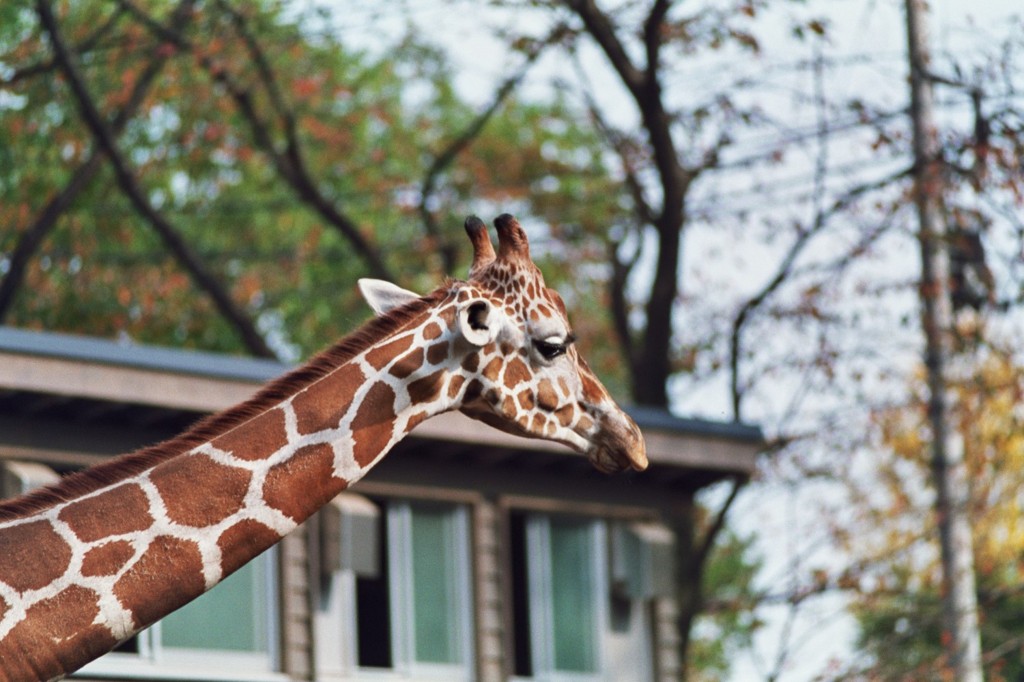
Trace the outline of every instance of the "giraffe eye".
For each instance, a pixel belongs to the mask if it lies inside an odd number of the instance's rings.
[[[534,340],[533,345],[541,356],[547,360],[552,360],[566,353],[569,346],[574,342],[575,338],[571,333],[564,341],[558,339],[554,337],[544,340]]]

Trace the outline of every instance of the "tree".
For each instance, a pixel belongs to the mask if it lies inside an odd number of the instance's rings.
[[[812,9],[786,18],[791,36],[811,57],[772,65],[755,19],[796,3],[622,3],[567,0],[533,3],[564,27],[567,58],[576,62],[574,77],[565,79],[603,137],[622,184],[620,202],[630,210],[623,224],[600,227],[588,237],[606,250],[607,304],[635,401],[657,405],[684,404],[685,389],[725,385],[733,418],[763,418],[773,438],[770,472],[783,488],[841,491],[855,472],[852,455],[869,446],[865,415],[890,397],[907,368],[907,350],[924,338],[915,311],[920,273],[899,255],[916,245],[907,232],[916,162],[911,147],[904,77],[878,78],[893,68],[883,55],[828,56],[831,24]],[[1021,184],[1015,165],[1020,161],[1019,70],[1013,67],[1021,45],[1010,34],[1007,43],[942,64],[946,77],[930,72],[929,79],[948,88],[939,113],[952,123],[940,130],[939,172],[950,187],[939,210],[958,216],[982,214],[971,243],[982,243],[999,269],[990,268],[969,248],[964,280],[978,280],[982,288],[963,297],[992,314],[1004,306],[989,304],[1018,297],[1008,272],[1019,270]],[[832,528],[845,528],[844,510],[820,503],[830,516],[804,512],[806,528],[818,525],[820,534],[800,539],[785,578],[771,581],[763,601],[787,609],[787,625],[817,597],[849,590],[866,566],[857,560],[840,568],[841,557],[825,549]],[[701,527],[696,514],[676,524],[681,543],[679,630],[683,655],[705,596],[695,589],[721,521]],[[771,87],[794,91],[803,116],[796,123],[758,100],[771,100]],[[595,54],[608,65],[622,89],[604,100],[590,79]],[[766,677],[778,678],[795,655],[793,629],[786,625]],[[856,95],[839,94],[848,64],[862,59],[873,71]],[[686,75],[705,67],[718,82],[697,94],[680,74],[689,60],[696,63]],[[623,124],[607,104],[608,98],[631,105],[633,124]],[[742,59],[756,60],[758,75],[732,75]],[[964,103],[972,107],[973,122],[955,113]],[[716,51],[729,68],[715,70]],[[678,258],[685,241],[691,264]],[[727,495],[721,520],[736,497]]]
[[[695,619],[691,648],[687,664],[690,678],[698,681],[727,679],[737,652],[750,647],[753,636],[763,624],[754,612],[753,603],[756,599],[755,577],[762,565],[762,559],[758,554],[753,536],[742,537],[726,527],[716,538],[717,544],[714,551],[708,558],[702,577],[704,583],[701,588],[706,597],[702,613]]]
[[[512,206],[548,227],[536,242],[551,283],[566,288],[570,307],[586,311],[611,304],[623,316],[629,315],[623,289],[589,264],[613,255],[617,278],[628,277],[636,261],[622,258],[641,229],[626,186],[605,162],[610,130],[593,127],[566,96],[539,103],[517,100],[515,87],[541,51],[573,42],[573,35],[559,22],[546,35],[516,43],[521,62],[481,112],[463,103],[452,85],[453,74],[441,50],[410,34],[383,55],[354,54],[317,26],[317,14],[288,13],[280,3],[262,2],[241,7],[222,1],[7,4],[0,39],[5,99],[0,106],[0,139],[8,158],[0,172],[0,209],[13,229],[0,235],[0,321],[19,325],[290,358],[309,353],[347,329],[362,310],[352,292],[356,277],[400,274],[405,286],[423,288],[465,258],[439,226],[459,224],[467,212]],[[678,160],[662,163],[669,192],[657,227],[665,240],[650,334],[619,328],[628,337],[644,337],[625,371],[607,337],[606,318],[575,314],[595,365],[619,385],[652,392],[652,402],[664,406],[682,219],[680,180],[689,173]],[[655,97],[650,121],[663,136],[671,126]],[[707,556],[723,520],[708,519],[709,535],[697,539]],[[700,562],[685,566],[691,580],[701,582]],[[661,39],[651,33],[649,46],[657,53]]]
[[[685,329],[708,331],[694,320],[706,311],[695,298],[684,296],[684,241],[700,222],[731,232],[730,217],[693,211],[694,195],[724,181],[720,176],[736,169],[771,168],[782,155],[780,146],[752,152],[738,147],[736,141],[756,129],[770,124],[758,106],[742,95],[751,86],[727,80],[699,98],[668,87],[686,61],[714,61],[707,56],[720,53],[722,63],[761,55],[761,44],[754,32],[755,20],[767,3],[710,4],[697,7],[665,0],[636,4],[568,0],[538,3],[564,31],[567,56],[577,65],[573,87],[604,142],[621,183],[618,202],[629,210],[619,224],[608,222],[587,234],[605,252],[604,296],[632,397],[639,404],[669,408],[671,383],[718,381],[724,368],[728,373],[733,420],[745,417],[745,399],[754,382],[748,359],[756,356],[748,340],[763,309],[798,277],[798,258],[832,226],[832,219],[872,193],[906,174],[906,167],[852,186],[829,201],[822,163],[817,170],[814,208],[810,222],[793,221],[791,244],[778,255],[775,272],[759,290],[737,297],[734,290],[723,298],[722,313],[733,318],[727,362],[721,362],[720,332],[686,334]],[[689,661],[694,624],[704,607],[703,577],[732,503],[746,481],[736,477],[723,504],[702,524],[703,512],[693,497],[682,496],[675,532],[679,539],[677,591],[680,658]],[[621,84],[622,99],[631,105],[636,123],[633,129],[617,123],[588,77],[587,66],[596,50]],[[815,303],[825,289],[819,282],[828,278],[823,267],[812,284],[803,283],[804,299],[786,316],[797,325],[825,318]],[[851,256],[874,240],[880,231],[862,237],[828,269],[834,274]],[[826,25],[813,18],[799,21],[793,30],[801,36],[822,36]],[[808,138],[826,154],[826,126],[823,120]],[[828,363],[828,348],[810,362]],[[827,104],[822,96],[817,103],[825,117]]]
[[[544,19],[527,31],[508,28],[494,41],[509,58],[493,89],[469,107],[453,84],[457,73],[443,50],[415,30],[377,50],[357,52],[341,41],[321,11],[276,3],[166,2],[55,3],[54,17],[72,62],[142,194],[212,277],[204,289],[129,197],[71,90],[34,5],[22,0],[0,7],[0,300],[0,321],[236,352],[258,352],[213,301],[216,286],[275,352],[290,357],[306,354],[342,332],[364,313],[350,292],[357,277],[385,272],[420,290],[466,258],[444,233],[470,212],[516,211],[527,225],[549,280],[563,289],[591,361],[608,384],[644,403],[763,423],[772,440],[762,489],[776,494],[757,510],[758,521],[776,511],[779,496],[825,490],[793,537],[783,575],[755,579],[759,599],[720,600],[700,589],[735,500],[760,493],[727,480],[726,504],[707,514],[691,494],[680,495],[679,514],[682,654],[700,654],[698,613],[758,603],[785,610],[790,623],[821,595],[847,591],[869,567],[858,557],[839,567],[847,510],[821,501],[846,499],[856,464],[871,447],[866,415],[906,387],[907,349],[921,338],[913,306],[918,272],[907,266],[910,156],[903,59],[872,53],[837,56],[830,45],[843,27],[827,20],[836,3],[755,2],[501,2]],[[941,209],[966,235],[959,257],[965,313],[1011,318],[1020,301],[1021,185],[1020,31],[1010,40],[938,60],[930,76],[940,91],[942,169],[950,188]],[[518,87],[550,53],[566,65],[548,99],[527,100]],[[795,628],[784,627],[766,677],[776,678],[797,654]],[[870,72],[870,88],[843,90],[857,64]],[[981,342],[969,331],[958,340],[967,349]],[[793,106],[779,106],[779,90],[788,92]]]
[[[930,461],[926,424],[926,400],[919,380],[912,403],[879,411],[875,418],[883,447],[890,448],[894,456],[880,474],[886,488],[861,496],[860,513],[881,530],[853,544],[860,555],[877,557],[863,583],[878,582],[855,597],[854,609],[860,625],[859,643],[870,656],[868,671],[885,679],[922,678],[941,675],[949,663],[941,635],[945,624],[940,599],[942,581],[934,518],[930,514],[919,483],[928,476]],[[1015,680],[1024,672],[1020,633],[1024,625],[1020,588],[1024,575],[1020,557],[1024,551],[1024,509],[1018,492],[1024,484],[1024,439],[1019,406],[1024,395],[1024,371],[1013,352],[997,347],[986,348],[979,363],[955,379],[954,392],[956,396],[955,427],[966,446],[964,457],[972,492],[968,516],[975,533],[974,558],[978,574],[978,599],[981,610],[981,635],[986,680]]]
[[[413,36],[401,40],[385,58],[348,52],[330,35],[313,34],[314,15],[290,13],[273,1],[240,8],[221,1],[135,4],[126,0],[102,4],[7,3],[0,38],[4,98],[0,106],[0,137],[6,158],[0,169],[0,216],[10,228],[0,234],[0,322],[105,335],[123,334],[140,341],[294,357],[311,352],[349,328],[362,309],[353,292],[356,277],[402,275],[408,287],[433,283],[451,263],[420,255],[434,252],[437,237],[416,218],[429,161],[444,148],[451,129],[470,127],[481,116],[456,95],[443,53]],[[596,147],[596,138],[572,123],[560,104],[518,103],[512,82],[465,146],[445,161],[446,174],[431,187],[432,215],[452,230],[469,211],[534,195],[553,212],[569,202],[532,189],[537,177],[581,178],[583,193],[603,194],[602,178],[561,151]],[[410,79],[421,85],[414,99],[404,87]]]

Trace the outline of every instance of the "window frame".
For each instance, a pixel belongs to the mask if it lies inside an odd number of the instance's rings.
[[[388,501],[385,518],[388,528],[389,585],[392,632],[392,653],[393,669],[413,678],[435,678],[445,680],[472,679],[474,652],[473,609],[474,597],[470,546],[471,542],[468,512],[464,505],[412,500]],[[413,517],[416,507],[443,510],[446,516],[444,532],[449,535],[448,544],[454,555],[449,557],[451,592],[455,599],[453,614],[454,645],[457,663],[443,663],[420,661],[416,658],[416,648],[413,551]]]
[[[345,569],[334,572],[328,581],[315,622],[318,654],[317,669],[319,676],[361,680],[436,680],[470,682],[476,678],[476,639],[475,626],[476,590],[473,551],[472,500],[406,495],[399,492],[384,496],[370,495],[370,499],[381,507],[380,523],[384,524],[386,548],[381,553],[388,563],[386,568],[390,626],[391,667],[360,666],[359,661],[357,579],[353,570]],[[456,603],[453,613],[457,662],[448,664],[416,661],[415,620],[413,606],[412,517],[415,507],[441,509],[447,513],[454,555],[451,559],[453,593]]]
[[[161,641],[162,629],[160,620],[135,635],[138,646],[138,652],[111,652],[91,662],[75,673],[71,677],[111,676],[125,678],[170,679],[184,680],[191,679],[215,682],[276,682],[288,678],[280,671],[281,661],[281,613],[278,550],[276,544],[251,562],[263,562],[263,576],[256,587],[262,590],[266,622],[265,642],[267,650],[260,652],[249,652],[210,648],[203,649],[167,646]],[[254,592],[253,608],[259,607],[256,601]]]
[[[610,623],[607,525],[603,519],[564,513],[554,513],[525,509],[513,509],[509,512],[523,517],[525,541],[522,546],[527,555],[520,558],[526,569],[527,613],[531,674],[527,676],[510,671],[510,679],[514,682],[597,682],[604,679],[606,649],[605,638]],[[558,519],[572,520],[586,527],[589,559],[587,568],[590,576],[589,598],[594,607],[591,629],[593,671],[573,671],[558,669],[555,662],[554,639],[554,612],[551,540],[551,521]],[[525,595],[516,595],[509,591],[509,600],[520,599]],[[520,628],[509,628],[514,638]],[[510,652],[516,650],[513,642]],[[510,553],[513,543],[509,542]],[[510,610],[516,609],[511,603]]]

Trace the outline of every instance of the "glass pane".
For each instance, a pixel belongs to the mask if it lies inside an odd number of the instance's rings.
[[[165,647],[252,652],[266,652],[268,644],[267,627],[266,558],[258,558],[244,566],[205,594],[161,621],[161,644]]]
[[[593,550],[591,542],[591,528],[590,523],[552,518],[550,524],[552,608],[554,665],[556,670],[580,672],[591,672],[596,670],[595,641],[595,612],[593,600]]]
[[[455,551],[452,540],[453,530],[453,514],[447,510],[413,506],[411,518],[412,542],[412,572],[415,655],[417,661],[436,663],[453,663],[458,661],[456,596],[454,587]]]
[[[512,601],[513,639],[514,657],[513,674],[518,677],[533,677],[533,655],[530,634],[531,619],[528,568],[527,548],[528,544],[527,533],[527,517],[523,514],[513,512],[510,516],[510,545],[509,549]]]
[[[358,649],[358,663],[360,667],[392,668],[391,610],[389,591],[389,585],[391,578],[389,552],[388,523],[376,523],[379,535],[377,540],[380,553],[379,573],[376,577],[360,576],[356,577],[356,622]],[[380,505],[383,510],[386,506],[381,501]]]

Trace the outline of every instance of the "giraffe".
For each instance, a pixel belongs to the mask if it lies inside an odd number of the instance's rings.
[[[635,422],[618,407],[578,353],[561,297],[548,287],[530,257],[526,234],[512,215],[495,218],[499,247],[495,253],[486,225],[474,216],[464,222],[475,252],[467,281],[450,280],[423,298],[387,282],[360,279],[359,288],[377,317],[303,366],[264,387],[250,400],[206,419],[182,435],[71,476],[57,484],[0,506],[0,681],[60,679],[207,590],[266,549],[363,476],[406,434],[428,417],[454,409],[511,433],[561,442],[587,454],[594,467],[607,473],[647,467],[644,441]]]

